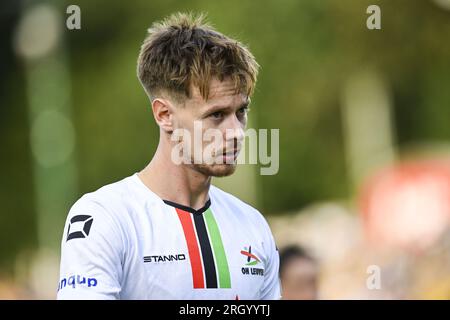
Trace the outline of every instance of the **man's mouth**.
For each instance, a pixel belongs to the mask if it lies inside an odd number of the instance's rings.
[[[232,149],[234,150],[223,152],[224,157],[225,156],[229,156],[238,154],[240,150],[238,149]]]
[[[228,164],[234,164],[237,157],[239,153],[240,149],[235,149],[231,150],[227,150],[225,153],[225,150],[222,154],[223,158],[223,163]]]

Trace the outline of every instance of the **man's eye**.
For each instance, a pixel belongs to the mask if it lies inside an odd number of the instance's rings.
[[[221,119],[223,116],[223,112],[219,111],[213,113],[209,116],[215,119]]]
[[[246,114],[249,110],[248,107],[243,107],[238,110],[238,115],[242,115],[241,116]]]

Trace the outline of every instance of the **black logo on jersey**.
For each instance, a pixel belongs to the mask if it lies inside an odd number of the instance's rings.
[[[158,255],[148,256],[144,256],[144,263],[155,262],[177,261],[178,261],[186,259],[185,254],[178,254],[176,255]]]
[[[86,238],[89,234],[93,221],[93,220],[92,216],[88,215],[78,215],[73,217],[72,217],[69,224],[66,241],[68,241],[72,239],[82,238]],[[70,232],[71,228],[72,230],[76,229],[78,231],[72,231],[72,233]]]

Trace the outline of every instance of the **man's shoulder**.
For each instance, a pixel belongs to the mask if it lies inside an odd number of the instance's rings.
[[[73,242],[68,240],[79,238],[85,238],[89,237],[90,241],[84,244],[94,246],[98,243],[102,243],[105,238],[112,242],[116,241],[117,248],[122,243],[124,238],[122,235],[127,225],[127,215],[124,213],[130,200],[127,199],[129,193],[128,188],[127,177],[119,181],[111,183],[101,187],[94,191],[82,195],[71,207],[67,215],[65,229],[63,237],[64,248],[68,244],[70,248],[81,242]]]
[[[100,211],[105,213],[112,214],[119,211],[125,207],[130,196],[130,190],[129,181],[130,177],[127,177],[120,180],[103,186],[94,191],[86,193],[79,198],[72,206],[71,211],[87,210],[96,212]]]
[[[128,194],[130,190],[129,189],[129,181],[130,177],[126,177],[122,179],[105,185],[101,187],[94,191],[84,194],[86,196],[97,199],[102,201],[106,200],[108,201],[112,199],[117,199],[122,197]]]
[[[229,206],[238,210],[233,211],[235,212],[239,212],[239,214],[244,214],[253,219],[261,220],[266,222],[264,217],[260,211],[251,205],[244,201],[240,199],[236,196],[221,189],[211,184],[211,191],[213,196],[219,199],[219,201],[223,201]]]

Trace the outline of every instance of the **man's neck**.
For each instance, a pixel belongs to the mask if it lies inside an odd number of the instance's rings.
[[[170,155],[170,151],[159,145],[155,154],[151,161],[143,170],[138,173],[139,177],[146,186],[154,193],[158,195],[161,199],[166,200],[190,207],[197,210],[203,207],[209,198],[208,193],[211,181],[211,177],[202,174],[183,164],[177,165],[171,161]]]

